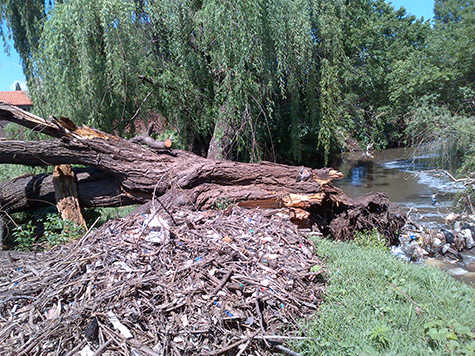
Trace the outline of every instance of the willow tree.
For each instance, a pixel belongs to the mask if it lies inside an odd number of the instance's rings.
[[[392,41],[397,45],[398,17],[393,16],[391,8],[381,0],[360,0],[355,2],[312,0],[240,0],[224,2],[215,0],[198,1],[193,0],[146,1],[138,0],[64,0],[49,6],[46,15],[43,2],[34,2],[36,16],[26,37],[33,50],[24,52],[29,71],[28,82],[35,104],[41,115],[70,116],[78,122],[86,122],[107,131],[132,129],[137,120],[146,119],[149,112],[162,114],[178,133],[179,139],[190,149],[211,157],[256,161],[264,158],[289,163],[306,163],[314,166],[328,160],[348,135],[365,139],[364,129],[371,134],[383,130],[383,125],[373,125],[376,121],[372,115],[363,125],[357,110],[347,110],[351,106],[382,106],[383,102],[374,98],[387,96],[387,69],[392,67],[391,57],[383,55]],[[2,0],[9,12],[17,6],[24,13],[28,12],[31,0],[20,2]],[[349,25],[359,21],[365,29],[359,34]],[[21,38],[21,32],[9,22],[15,41]],[[365,26],[368,22],[385,30],[379,32]],[[366,55],[370,56],[359,64],[355,56]],[[375,92],[370,101],[365,96],[369,92]],[[356,47],[348,44],[361,38]]]
[[[23,70],[27,80],[32,77],[33,65],[33,54],[36,50],[42,30],[42,21],[46,15],[45,8],[45,0],[26,0],[22,1],[10,0],[0,0],[0,36],[3,40],[4,45],[8,52],[7,42],[7,38],[12,38],[14,42],[14,47],[18,52],[22,62]],[[4,26],[8,30],[6,34],[3,30]]]
[[[151,5],[150,13],[155,32],[160,35],[156,52],[161,70],[156,77],[157,81],[163,84],[161,91],[162,102],[181,130],[187,129],[187,133],[200,133],[209,144],[208,156],[218,158],[232,157],[254,161],[263,157],[266,148],[279,144],[280,137],[291,134],[295,151],[299,151],[300,129],[300,119],[304,114],[301,107],[300,91],[307,86],[308,69],[311,65],[312,40],[310,36],[310,25],[307,2],[299,0],[275,0],[271,1],[238,1],[232,2],[208,1],[201,3],[181,1],[157,2]],[[289,120],[285,134],[274,136],[285,120]],[[297,102],[293,111],[286,107],[287,100]],[[267,157],[273,157],[271,148]],[[169,88],[175,88],[171,93]]]
[[[55,4],[44,24],[38,48],[34,55],[35,67],[34,77],[29,81],[30,90],[36,104],[44,113],[74,117],[79,122],[85,122],[109,131],[116,129],[121,133],[137,109],[137,103],[144,99],[142,89],[137,77],[147,62],[150,52],[145,41],[140,4],[133,1],[111,0],[88,1],[84,0],[72,0]]]

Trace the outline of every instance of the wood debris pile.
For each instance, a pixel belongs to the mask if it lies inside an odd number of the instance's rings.
[[[112,220],[75,242],[40,254],[19,254],[2,251],[0,278],[0,355],[218,355],[267,355],[277,351],[291,353],[282,342],[305,332],[297,320],[311,316],[320,302],[324,287],[320,274],[325,270],[314,254],[312,243],[300,233],[285,214],[275,213],[266,215],[266,211],[246,210],[236,207],[220,211],[201,212],[182,210],[171,213],[152,207],[118,220]]]

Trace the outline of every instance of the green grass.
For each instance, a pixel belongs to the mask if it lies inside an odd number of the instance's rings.
[[[116,218],[118,219],[126,216],[138,208],[141,205],[129,205],[131,206],[118,207],[102,208],[98,208],[94,209],[96,216],[101,216],[96,226],[97,227],[103,224],[109,220]],[[93,223],[93,219],[91,218],[87,220],[89,221],[88,226]]]
[[[394,258],[384,250],[358,246],[355,242],[339,243],[324,240],[316,240],[318,255],[325,260],[329,270],[326,296],[315,320],[308,323],[311,335],[321,341],[298,344],[293,346],[304,355],[473,355],[475,344],[473,332],[475,325],[475,289],[454,279],[443,272],[432,267],[410,264]]]
[[[52,168],[40,167],[32,167],[20,165],[8,164],[0,164],[0,181],[4,181],[12,179],[20,176],[24,174],[40,174],[50,172],[52,171]]]

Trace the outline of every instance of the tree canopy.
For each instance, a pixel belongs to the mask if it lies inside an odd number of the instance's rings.
[[[43,0],[14,1],[0,0],[1,18],[13,40],[22,60],[32,99],[41,115],[69,116],[79,123],[87,123],[109,132],[133,136],[137,123],[158,118],[172,131],[176,132],[182,146],[212,158],[230,158],[244,161],[273,160],[286,163],[318,165],[328,162],[332,155],[342,150],[351,138],[363,144],[373,143],[379,147],[395,144],[407,138],[404,131],[414,120],[414,110],[424,102],[452,110],[469,110],[473,105],[475,16],[473,1],[451,0],[435,2],[435,15],[433,24],[406,14],[404,8],[396,9],[383,0],[328,1],[318,0],[239,0],[230,2],[190,0],[149,1],[139,0],[64,0],[46,4]]]

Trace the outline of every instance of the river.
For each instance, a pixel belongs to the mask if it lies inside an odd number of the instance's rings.
[[[350,197],[354,198],[368,193],[377,191],[386,193],[391,201],[398,203],[405,208],[417,222],[431,229],[445,228],[445,217],[452,211],[453,197],[460,188],[446,174],[433,170],[434,156],[429,154],[419,155],[412,149],[397,148],[374,152],[373,158],[357,154],[345,155],[338,168],[346,177],[334,183],[339,187]],[[426,263],[442,268],[458,279],[468,282],[475,283],[475,251],[463,252],[463,262],[452,263],[443,258],[427,259]]]

